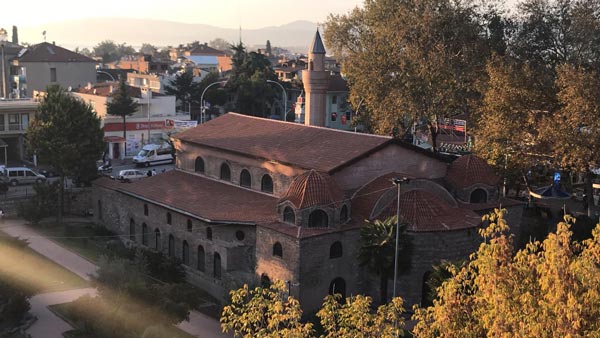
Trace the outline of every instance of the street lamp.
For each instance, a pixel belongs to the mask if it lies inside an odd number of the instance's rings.
[[[284,112],[282,120],[284,120],[285,122],[287,115],[287,94],[285,89],[279,82],[270,80],[265,80],[269,83],[273,83],[276,84],[281,87],[282,91],[283,91],[284,107]]]
[[[4,28],[0,28],[0,38],[1,56],[2,60],[1,61],[2,83],[2,98],[6,98],[6,83],[5,62],[5,44],[7,40],[7,32]]]
[[[205,115],[205,106],[203,98],[207,90],[214,85],[224,83],[228,82],[226,81],[228,80],[224,80],[220,81],[217,81],[210,84],[204,89],[201,95],[201,119],[200,123],[202,124],[204,123]]]
[[[397,280],[398,264],[399,237],[400,229],[400,199],[401,183],[408,183],[409,179],[405,177],[400,178],[394,178],[393,181],[394,185],[396,185],[397,189],[397,209],[396,240],[395,246],[394,267],[394,272],[393,293],[393,298],[396,297]]]

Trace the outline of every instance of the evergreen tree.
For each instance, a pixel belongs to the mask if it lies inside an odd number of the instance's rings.
[[[138,110],[138,105],[130,96],[127,89],[127,85],[124,77],[121,77],[119,83],[118,88],[111,95],[111,100],[107,104],[107,114],[122,117],[123,121],[123,137],[127,143],[126,132],[126,118],[134,114]],[[126,155],[127,148],[125,143],[125,157]]]
[[[12,30],[12,42],[13,44],[17,44],[19,43],[18,34],[17,26],[13,25]]]
[[[190,104],[193,100],[193,96],[199,91],[198,83],[194,82],[193,74],[189,70],[179,74],[165,86],[165,93],[168,95],[174,95],[179,105],[178,109],[181,111],[188,111]],[[200,94],[198,94],[198,101]]]
[[[271,55],[272,57],[272,49],[271,45],[270,40],[267,40],[266,45],[266,55],[270,57]]]
[[[66,176],[72,176],[76,177],[85,174],[83,171],[96,171],[95,163],[100,157],[104,149],[103,132],[100,126],[100,120],[93,111],[92,107],[64,90],[57,85],[47,87],[47,94],[39,106],[35,117],[28,128],[27,137],[30,149],[36,152],[40,160],[53,166],[60,177],[58,220],[62,222],[64,181]]]

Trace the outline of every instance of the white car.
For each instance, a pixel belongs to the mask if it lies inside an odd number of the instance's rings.
[[[129,182],[141,179],[147,177],[147,174],[139,170],[132,169],[129,169],[125,170],[120,170],[117,178],[120,180],[125,182]]]

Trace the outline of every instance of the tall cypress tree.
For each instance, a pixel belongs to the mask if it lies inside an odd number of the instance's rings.
[[[12,30],[12,43],[17,44],[18,44],[18,33],[17,26],[13,25]]]
[[[127,91],[127,85],[124,77],[121,77],[119,83],[118,89],[111,94],[111,101],[107,103],[107,114],[122,117],[123,121],[123,137],[125,140],[125,147],[124,151],[125,157],[127,154],[127,148],[126,144],[127,140],[126,135],[126,118],[132,115],[136,112],[138,108],[138,104],[133,100]]]

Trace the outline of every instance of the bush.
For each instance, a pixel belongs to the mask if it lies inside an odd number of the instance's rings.
[[[18,215],[33,224],[37,224],[41,219],[54,215],[58,209],[59,185],[57,181],[51,184],[43,183],[37,183],[33,185],[35,195],[30,200],[19,205]]]
[[[142,262],[150,275],[155,278],[163,282],[170,283],[181,283],[185,282],[185,271],[179,260],[171,257],[166,257],[163,253],[146,250],[142,250],[138,256],[138,260]]]

